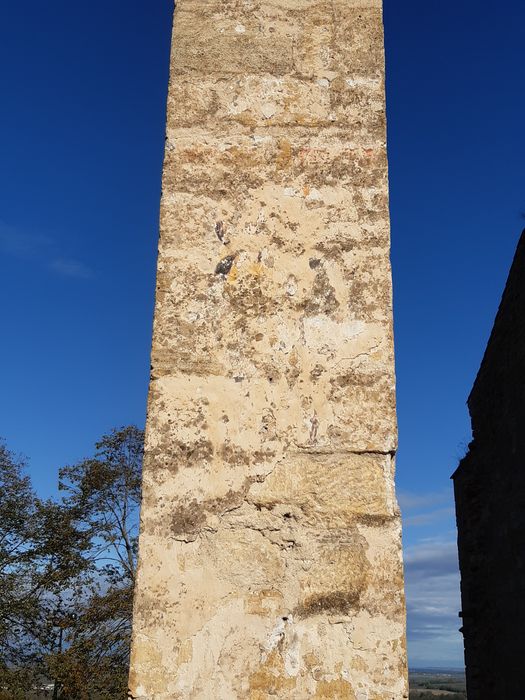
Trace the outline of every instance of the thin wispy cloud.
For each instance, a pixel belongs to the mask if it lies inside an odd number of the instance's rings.
[[[422,540],[417,544],[405,548],[404,558],[406,571],[410,574],[413,581],[419,575],[425,578],[432,576],[444,576],[458,572],[458,566],[457,545],[454,540],[443,540],[439,538],[428,538]]]
[[[444,521],[454,519],[455,511],[453,504],[452,490],[447,490],[440,492],[423,493],[423,494],[404,491],[398,492],[398,499],[402,513],[402,520],[404,528],[415,527],[424,527]]]
[[[450,494],[448,491],[434,492],[424,494],[409,492],[401,490],[397,494],[399,504],[402,510],[406,511],[434,506],[447,502],[450,498]]]
[[[0,222],[0,248],[4,253],[20,258],[34,258],[51,249],[53,245],[53,240],[48,236],[37,234],[30,234],[19,231],[16,228]]]
[[[71,277],[79,279],[89,279],[93,277],[93,273],[91,269],[81,262],[73,259],[58,258],[49,263],[49,268],[57,274],[67,277]]]
[[[440,508],[424,513],[406,516],[403,520],[404,527],[415,526],[426,526],[444,520],[449,519],[454,517],[455,511],[453,507],[446,507],[444,508]]]
[[[0,252],[22,261],[32,262],[49,270],[54,274],[63,277],[82,279],[91,279],[94,275],[93,271],[83,262],[74,258],[62,256],[60,242],[49,236],[24,232],[13,226],[0,222]]]

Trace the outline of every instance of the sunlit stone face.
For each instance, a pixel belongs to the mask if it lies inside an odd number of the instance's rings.
[[[153,699],[184,698],[253,699],[350,698],[360,700],[396,700],[407,697],[404,608],[399,516],[394,489],[396,434],[381,4],[373,0],[179,0],[175,13],[166,141],[140,548],[130,688],[134,697]]]

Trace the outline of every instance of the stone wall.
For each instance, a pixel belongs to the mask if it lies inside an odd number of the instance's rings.
[[[130,687],[134,698],[264,699],[343,698],[354,700],[398,700],[407,696],[404,604],[399,515],[394,489],[396,430],[381,2],[377,0],[180,0],[175,11],[169,95],[141,530]]]
[[[469,700],[513,700],[525,696],[522,674],[525,646],[523,631],[525,624],[525,353],[525,232],[520,241],[490,339],[468,403],[472,422],[473,440],[466,455],[453,476],[455,493],[461,578],[462,612],[468,696]]]

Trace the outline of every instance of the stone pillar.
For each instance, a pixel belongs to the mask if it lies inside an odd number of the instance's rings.
[[[133,697],[152,699],[193,698],[201,700],[343,698],[355,700],[398,700],[407,696],[404,609],[399,513],[393,488],[396,432],[381,0],[179,0],[175,11],[162,202],[157,287],[130,688]]]

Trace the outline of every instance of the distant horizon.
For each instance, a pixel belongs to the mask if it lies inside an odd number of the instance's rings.
[[[430,671],[432,672],[437,671],[444,672],[465,673],[465,667],[463,666],[409,666],[409,673],[414,671],[421,672]]]

